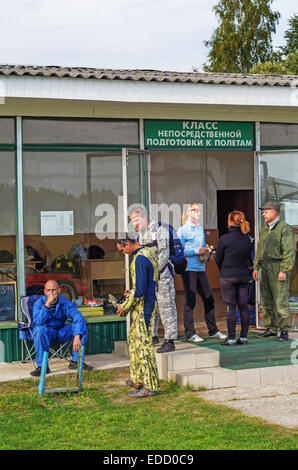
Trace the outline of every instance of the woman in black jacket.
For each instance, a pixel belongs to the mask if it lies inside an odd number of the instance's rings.
[[[252,245],[251,239],[248,235],[250,228],[249,223],[245,220],[245,216],[243,212],[236,210],[229,214],[228,219],[228,224],[229,232],[219,238],[215,261],[220,270],[220,287],[223,300],[227,308],[227,316],[228,338],[220,344],[230,346],[241,344],[247,344],[247,337],[249,326],[250,317],[248,304],[247,302],[249,274],[249,265],[251,261]],[[237,319],[236,310],[237,303],[240,312],[241,326],[240,338],[236,341],[236,323]]]

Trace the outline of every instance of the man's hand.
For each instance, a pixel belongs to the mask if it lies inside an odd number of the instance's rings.
[[[51,293],[47,295],[47,299],[45,303],[46,308],[47,307],[51,307],[49,306],[57,301],[57,295],[55,295]]]
[[[279,271],[278,277],[278,281],[282,281],[280,282],[286,281],[287,276],[286,273],[280,272]]]
[[[123,317],[127,316],[128,312],[124,312],[122,309],[122,304],[117,304],[117,312],[118,316]]]
[[[259,279],[259,275],[258,270],[254,270],[253,273],[253,277],[254,281],[258,281]]]
[[[74,352],[78,352],[79,350],[79,346],[80,348],[81,342],[80,335],[76,335],[74,338],[73,345],[73,350]]]
[[[131,292],[131,290],[125,290],[124,295],[126,298],[129,297],[129,296]]]

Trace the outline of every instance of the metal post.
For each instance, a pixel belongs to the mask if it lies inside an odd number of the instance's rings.
[[[256,150],[254,153],[254,191],[255,195],[254,199],[255,203],[254,202],[255,225],[255,252],[259,237],[259,218],[260,212],[259,214],[260,194],[260,185],[259,164],[260,154],[259,154],[261,146],[260,145],[260,122],[255,122],[255,134]],[[259,281],[256,284],[256,299],[255,303],[256,307],[256,327],[259,328],[259,309],[258,309],[260,302],[260,290]]]
[[[127,183],[127,149],[123,147],[122,152],[122,174],[123,196],[123,210],[124,232],[127,233],[128,229],[128,206]],[[125,290],[129,290],[130,286],[129,277],[129,255],[125,254]],[[130,313],[126,317],[127,340],[128,336],[130,327]]]
[[[16,117],[16,204],[17,220],[16,226],[17,228],[16,233],[17,237],[16,242],[17,263],[18,297],[19,312],[20,310],[20,298],[26,295],[26,287],[25,264],[25,256],[24,233],[24,211],[23,188],[23,166],[22,143],[22,117]]]

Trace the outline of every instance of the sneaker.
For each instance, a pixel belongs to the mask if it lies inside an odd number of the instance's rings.
[[[175,351],[175,345],[173,341],[174,340],[165,340],[162,346],[159,348],[157,350],[158,353],[166,353],[170,352]]]
[[[278,339],[279,343],[280,342],[288,341],[289,337],[288,339],[288,332],[286,331],[281,330],[280,335]]]
[[[154,336],[153,338],[152,336],[153,345],[159,344],[159,340],[158,336]]]
[[[199,336],[200,335],[194,334],[191,338],[187,339],[190,342],[195,342],[195,343],[199,342],[203,342],[205,340]]]
[[[71,360],[69,364],[69,365],[68,369],[72,370],[76,370],[78,366],[78,362],[77,361],[73,361]],[[89,365],[87,365],[84,361],[83,365],[83,369],[89,371],[93,369],[93,367]]]
[[[141,389],[135,392],[130,393],[130,396],[133,397],[139,398],[146,397],[155,396],[157,392],[149,390],[145,388],[141,388]]]
[[[258,334],[258,338],[264,338],[277,336],[277,333],[272,331],[271,329],[267,328],[264,332],[259,335]]]
[[[38,366],[36,369],[31,372],[30,373],[31,376],[35,377],[39,377],[41,374],[41,366]],[[48,368],[50,367],[47,367],[46,374],[47,374],[51,373],[50,369]]]
[[[243,338],[239,337],[238,341],[237,339],[237,344],[240,345],[246,345],[248,344],[248,340],[247,338]]]
[[[218,330],[215,334],[210,336],[211,337],[212,337],[223,340],[227,338],[227,337],[228,336],[223,333],[219,331]]]
[[[237,344],[237,343],[236,339],[226,339],[225,341],[221,342],[221,345],[224,346],[236,346]]]
[[[140,383],[135,383],[129,379],[127,380],[126,381],[126,385],[137,389],[138,390],[142,388],[142,384]]]

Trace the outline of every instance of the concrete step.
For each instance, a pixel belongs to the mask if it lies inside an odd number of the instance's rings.
[[[169,353],[156,353],[157,366],[160,379],[164,380],[168,380],[172,377],[171,373],[186,370],[196,370],[206,368],[218,367],[219,365],[220,356],[219,351],[206,348],[201,348],[192,344],[176,343],[176,350]]]
[[[171,380],[176,381],[179,386],[185,386],[190,385],[195,391],[203,387],[207,389],[214,389],[231,387],[235,387],[237,383],[236,371],[232,370],[225,369],[220,367],[213,367],[211,368],[205,368],[194,370],[185,370],[177,372],[171,372],[170,375]]]

